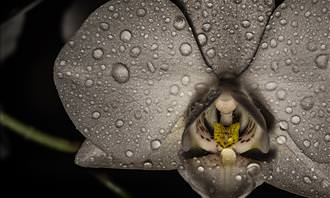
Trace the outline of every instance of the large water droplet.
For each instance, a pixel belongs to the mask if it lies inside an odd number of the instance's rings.
[[[187,85],[189,85],[187,84],[191,81],[190,80],[189,76],[186,75],[182,77],[184,78],[181,79],[182,84],[186,86]]]
[[[247,172],[250,176],[254,177],[258,175],[259,174],[261,169],[259,164],[255,163],[250,163],[247,167]]]
[[[200,45],[203,46],[207,43],[207,38],[205,34],[201,33],[199,34],[198,35],[198,40]]]
[[[197,169],[198,172],[204,172],[204,170],[205,170],[203,166],[198,166]]]
[[[92,114],[92,117],[93,119],[97,119],[101,116],[100,112],[96,111],[95,110]]]
[[[278,136],[276,139],[277,143],[281,145],[285,143],[286,141],[286,137],[282,135]]]
[[[276,89],[277,87],[277,83],[272,81],[265,84],[265,89],[269,91],[272,91]]]
[[[314,102],[313,97],[311,96],[305,96],[305,98],[304,96],[300,102],[301,108],[305,110],[309,110],[313,108]]]
[[[190,44],[188,43],[182,43],[180,47],[180,51],[183,56],[189,56],[192,52],[192,48]]]
[[[315,62],[318,68],[322,69],[326,69],[330,64],[329,55],[327,54],[321,54],[317,56],[315,60]]]
[[[154,150],[156,150],[160,148],[161,144],[160,140],[156,139],[154,140],[152,140],[151,143],[151,148]]]
[[[125,154],[126,154],[127,157],[131,157],[135,154],[130,150],[127,150]]]
[[[104,53],[102,49],[101,48],[98,48],[94,49],[92,54],[93,56],[93,58],[98,59],[102,58]]]
[[[311,183],[311,179],[307,176],[306,175],[303,179],[305,183],[310,184]]]
[[[132,36],[131,32],[128,30],[123,30],[120,34],[120,40],[122,40],[124,42],[129,42],[131,40]]]
[[[172,85],[170,88],[170,94],[173,95],[177,95],[179,91],[179,86],[175,84],[176,85]]]
[[[326,134],[324,137],[324,141],[326,142],[330,142],[330,134]]]
[[[152,168],[153,164],[151,163],[153,162],[147,161],[146,162],[145,161],[143,165],[144,167],[145,168]]]
[[[85,86],[88,87],[92,87],[94,83],[94,81],[90,79],[87,79],[85,82]]]
[[[105,31],[108,30],[109,30],[109,24],[105,22],[101,22],[100,25],[100,29]]]
[[[276,95],[279,100],[284,100],[285,99],[287,94],[285,90],[283,89],[279,89],[276,93]]]
[[[298,115],[295,115],[291,117],[291,122],[296,125],[300,123],[301,119]]]
[[[175,28],[175,29],[180,30],[184,29],[186,25],[186,21],[185,21],[184,17],[180,16],[176,16],[178,17],[175,17],[173,25]]]
[[[112,77],[119,83],[124,83],[128,81],[130,77],[130,73],[128,67],[125,65],[121,63],[115,63],[114,65],[113,63],[112,72]]]
[[[135,58],[139,56],[141,52],[141,48],[138,46],[133,47],[130,51],[130,56]]]
[[[283,120],[279,122],[279,126],[281,130],[286,131],[288,130],[289,126],[288,122],[284,120]]]
[[[146,10],[143,8],[139,8],[139,10],[138,8],[136,12],[137,16],[141,17],[144,17],[146,14]]]
[[[309,146],[310,148],[311,142],[308,140],[304,140],[303,143],[304,146],[308,148]]]
[[[117,121],[116,119],[115,125],[117,128],[121,128],[124,124],[124,121],[120,119],[118,119]]]

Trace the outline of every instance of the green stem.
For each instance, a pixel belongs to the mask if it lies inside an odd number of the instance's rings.
[[[38,143],[42,145],[59,151],[69,153],[73,153],[77,151],[79,147],[79,144],[57,137],[50,135],[40,131],[17,120],[4,112],[0,112],[0,124],[10,129],[14,132],[28,139]]]
[[[57,137],[50,135],[38,130],[19,121],[4,112],[0,111],[0,124],[8,128],[12,131],[30,140],[55,150],[68,153],[74,153],[79,149],[79,144]],[[106,175],[96,175],[96,179],[100,181],[103,185],[115,193],[119,195],[124,198],[131,198],[126,192],[109,180]]]
[[[104,174],[98,174],[94,176],[105,186],[113,192],[120,196],[120,197],[125,198],[129,198],[131,197],[128,193],[124,191],[119,187],[109,180],[109,178]]]

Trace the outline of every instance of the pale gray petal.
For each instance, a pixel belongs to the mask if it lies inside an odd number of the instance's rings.
[[[182,0],[184,6],[191,21],[195,34],[205,58],[207,62],[219,76],[229,73],[239,74],[247,67],[252,60],[257,49],[270,15],[274,7],[274,2],[271,0],[260,1],[240,0]]]
[[[329,196],[330,189],[321,187],[329,180],[330,175],[328,169],[330,161],[330,136],[329,131],[330,111],[329,107],[330,103],[330,45],[330,1],[310,1],[306,0],[296,1],[291,0],[284,3],[278,7],[273,16],[256,55],[255,60],[246,72],[242,76],[243,83],[248,84],[254,93],[272,113],[277,123],[275,131],[281,128],[286,135],[287,139],[292,138],[292,142],[285,147],[279,147],[275,158],[272,164],[274,177],[279,177],[275,180],[269,180],[269,183],[295,193],[313,197],[317,194]],[[310,169],[316,170],[318,177],[313,179],[313,173],[308,174]],[[284,137],[278,137],[278,141],[284,145]],[[294,155],[303,156],[298,162]],[[304,180],[304,172],[310,179]],[[290,171],[295,171],[294,178]],[[278,166],[279,172],[275,171]]]
[[[98,167],[121,168],[175,169],[179,163],[177,154],[184,125],[183,116],[191,100],[197,93],[195,87],[202,85],[207,88],[217,78],[204,63],[196,42],[182,13],[171,1],[138,1],[112,1],[102,6],[92,13],[72,39],[62,50],[55,62],[54,78],[57,89],[65,108],[76,127],[92,144],[82,146],[98,149],[106,154],[107,158],[100,160],[99,164],[91,163],[85,160],[91,157],[89,149],[82,148],[79,154],[77,163],[86,166]],[[183,18],[178,29],[176,22],[176,18]],[[97,156],[99,152],[95,152]]]

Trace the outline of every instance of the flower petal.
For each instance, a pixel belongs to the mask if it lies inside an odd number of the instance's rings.
[[[76,162],[84,166],[116,168],[168,169],[175,169],[179,163],[177,153],[179,149],[184,123],[182,118],[191,100],[197,94],[196,87],[207,87],[215,81],[216,77],[205,64],[192,34],[181,11],[171,1],[151,1],[138,0],[134,1],[112,1],[102,6],[92,13],[74,37],[62,50],[55,63],[55,83],[65,108],[76,127],[90,142],[84,144],[79,154]],[[99,160],[98,165],[87,161],[92,157]],[[107,158],[97,158],[102,151],[106,154]],[[95,150],[95,156],[91,155],[91,150]],[[175,24],[179,18],[181,24]]]
[[[326,177],[329,182],[329,172],[317,167],[330,164],[330,133],[329,117],[330,93],[329,80],[330,72],[330,17],[329,13],[330,7],[329,1],[314,1],[302,0],[300,1],[288,1],[279,6],[272,17],[269,28],[266,32],[254,61],[249,69],[242,76],[242,83],[250,84],[255,95],[262,98],[265,106],[269,108],[278,124],[275,130],[281,129],[294,141],[285,149],[279,149],[278,154],[272,165],[281,167],[288,174],[292,171],[296,172],[300,179],[294,178],[288,176],[269,182],[284,189],[297,193],[308,190],[322,194],[330,192],[328,188],[322,188],[322,178]],[[325,175],[316,179],[306,179],[305,183],[315,183],[315,185],[302,185],[304,176],[301,167],[310,167]],[[301,155],[306,156],[297,162],[293,159],[289,160],[291,155]],[[278,142],[284,145],[287,138],[278,137]],[[299,149],[288,151],[295,146]],[[280,173],[273,173],[279,177]],[[283,185],[285,180],[288,185]]]
[[[223,1],[205,0],[182,0],[182,1],[190,19],[201,49],[207,62],[218,75],[222,75],[229,72],[229,73],[240,74],[250,63],[257,49],[270,15],[270,14],[274,7],[274,2],[271,0],[261,1],[239,0],[227,0]]]

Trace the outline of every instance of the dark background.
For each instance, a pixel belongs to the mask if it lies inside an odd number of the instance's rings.
[[[69,139],[82,141],[83,137],[76,130],[62,107],[53,82],[53,63],[59,51],[65,42],[62,35],[64,14],[71,10],[73,17],[77,11],[82,13],[72,20],[80,24],[82,19],[86,17],[88,13],[95,9],[105,1],[99,1],[71,1],[43,1],[25,14],[25,23],[18,39],[15,52],[1,63],[0,70],[0,107],[6,112],[24,122],[48,133]],[[91,173],[96,170],[78,167],[74,163],[74,155],[57,152],[36,144],[21,137],[6,128],[0,127],[0,173],[0,197],[13,197],[20,195],[39,197],[66,196],[82,196],[86,195],[115,197],[117,196],[107,189],[96,180]],[[146,171],[116,170],[100,170],[107,172],[110,179],[126,190],[134,197],[199,197],[181,177],[176,171]],[[2,1],[1,24],[3,24],[18,13],[32,1],[13,1]],[[265,184],[253,191],[248,197],[278,196],[283,197],[299,197]],[[71,24],[68,31],[76,28],[75,24]]]

